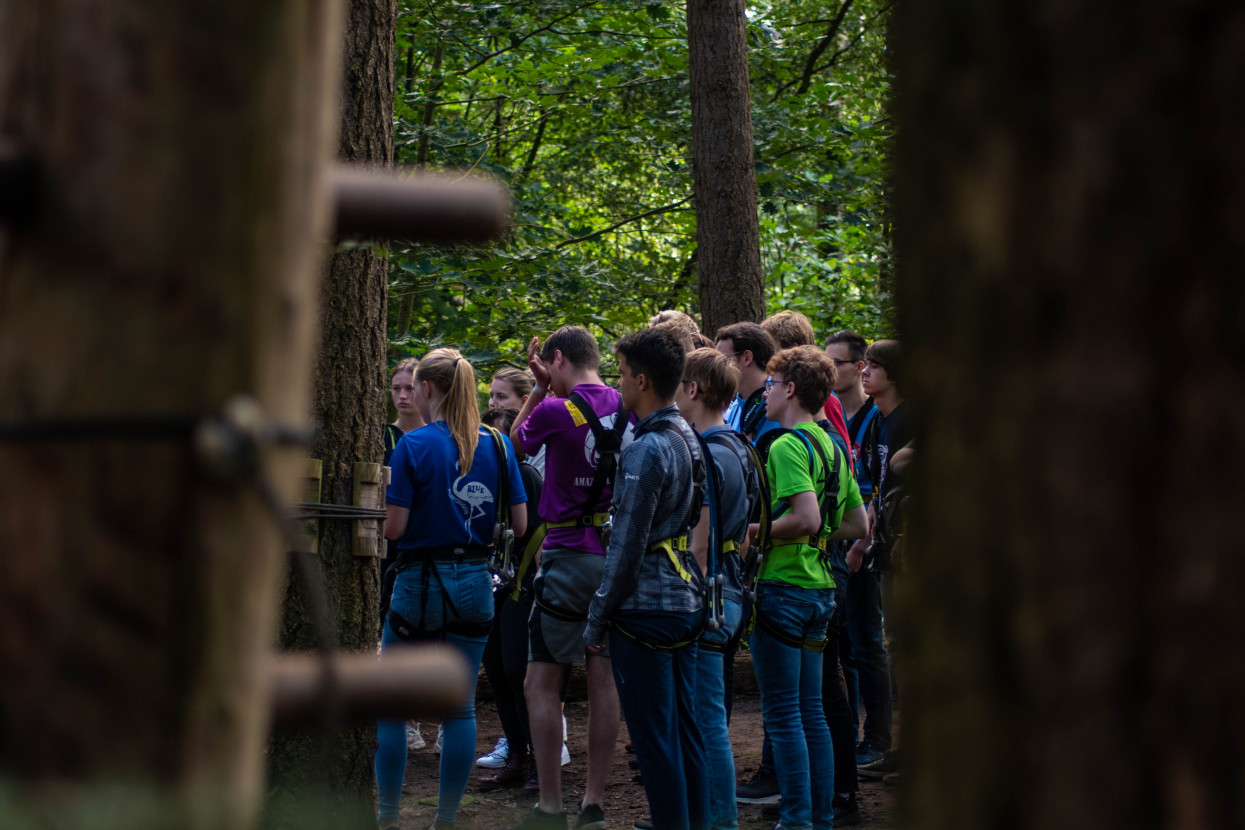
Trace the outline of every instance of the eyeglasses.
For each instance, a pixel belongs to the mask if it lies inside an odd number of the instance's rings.
[[[786,381],[778,380],[776,381],[773,377],[767,377],[764,386],[765,390],[769,391],[775,383],[782,384]]]

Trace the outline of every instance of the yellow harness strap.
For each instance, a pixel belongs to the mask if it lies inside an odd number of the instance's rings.
[[[829,540],[827,535],[823,534],[812,535],[799,537],[788,537],[784,538],[774,537],[770,539],[771,545],[771,549],[793,545],[807,545],[815,548],[821,553],[825,553],[827,549]]]
[[[547,523],[548,528],[581,527],[579,518],[575,518],[564,521]],[[596,513],[593,517],[593,527],[602,527],[608,522],[610,513],[607,512],[603,513]]]
[[[686,552],[690,547],[690,538],[687,534],[682,536],[662,540],[653,544],[648,548],[649,552],[660,550],[664,551],[680,578],[685,582],[691,584],[692,576],[683,566],[677,552]]]

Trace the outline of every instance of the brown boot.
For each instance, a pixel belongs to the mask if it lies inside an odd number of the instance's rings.
[[[527,778],[528,759],[527,752],[519,752],[511,750],[505,764],[494,774],[486,776],[477,781],[480,788],[486,790],[523,786]]]

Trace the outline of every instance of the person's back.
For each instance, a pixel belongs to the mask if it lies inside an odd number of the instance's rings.
[[[706,498],[693,535],[693,552],[710,582],[708,622],[697,643],[695,701],[706,754],[706,766],[710,783],[707,827],[732,827],[738,824],[735,784],[735,768],[728,728],[729,698],[733,684],[733,660],[744,610],[741,550],[745,541],[753,503],[760,501],[762,471],[758,469],[746,437],[730,429],[724,422],[723,410],[737,392],[740,373],[734,362],[714,349],[702,348],[688,354],[675,399],[681,414],[700,435],[706,450]],[[713,578],[721,579],[721,597],[713,590]]]
[[[708,791],[704,746],[691,697],[695,692],[696,636],[703,621],[703,579],[691,550],[691,532],[700,515],[703,501],[704,461],[697,437],[673,403],[684,365],[684,349],[674,333],[656,326],[622,337],[614,347],[619,359],[621,393],[628,408],[637,414],[636,440],[622,452],[617,481],[617,520],[608,548],[603,576],[591,603],[584,640],[591,653],[610,647],[619,694],[656,830],[680,830],[707,827]]]
[[[889,564],[890,549],[899,528],[891,526],[893,518],[883,509],[887,502],[903,485],[903,476],[889,465],[890,457],[912,441],[913,434],[900,388],[902,353],[898,340],[880,340],[870,346],[866,354],[866,367],[862,375],[864,390],[874,398],[879,411],[867,434],[862,451],[874,489],[870,511],[874,554],[883,558],[876,564],[884,571]]]
[[[881,760],[892,742],[892,714],[890,669],[883,625],[880,576],[876,571],[862,567],[864,545],[852,545],[844,551],[842,569],[847,572],[843,597],[844,623],[840,628],[842,674],[845,682],[848,713],[856,765],[866,766]],[[856,332],[844,330],[831,335],[825,349],[836,365],[835,393],[848,417],[848,430],[856,463],[856,480],[863,500],[868,504],[873,494],[872,478],[863,447],[879,413],[873,397],[864,392],[861,375],[868,345],[864,337]],[[863,725],[859,721],[859,713],[863,710]],[[831,720],[832,735],[837,724]]]
[[[863,391],[874,399],[878,410],[867,432],[862,447],[862,457],[873,485],[873,497],[869,506],[870,525],[868,538],[858,541],[849,553],[849,566],[864,561],[881,582],[880,599],[888,622],[894,621],[891,599],[894,574],[892,559],[896,551],[896,535],[901,531],[898,512],[894,509],[902,495],[903,476],[890,464],[891,457],[913,439],[901,390],[904,364],[901,344],[894,340],[879,340],[869,346],[865,354],[865,365],[861,373]],[[861,776],[876,777],[898,771],[898,755],[895,746],[874,746],[869,762],[860,765]],[[894,627],[887,627],[888,649],[893,651],[896,641]],[[889,704],[890,691],[888,687],[880,692]],[[880,758],[876,757],[877,750],[884,750]]]
[[[601,457],[589,421],[589,416],[570,396],[546,395],[534,408],[515,433],[529,456],[544,447],[546,453],[545,484],[539,512],[548,522],[546,548],[562,548],[604,554],[600,529],[611,504],[613,481],[605,480],[591,506],[589,502]],[[577,383],[569,392],[580,398],[595,415],[604,429],[615,430],[621,407],[621,397],[618,391],[599,383]],[[579,520],[585,513],[600,518],[585,528]]]
[[[511,429],[514,440],[529,456],[545,449],[545,477],[539,513],[546,521],[547,531],[534,584],[535,603],[529,623],[530,659],[525,686],[531,731],[533,756],[539,776],[540,801],[522,826],[543,829],[564,827],[561,781],[561,710],[559,692],[566,667],[586,662],[589,698],[589,744],[588,779],[577,830],[603,830],[605,823],[602,806],[605,780],[618,730],[619,712],[609,653],[586,655],[583,639],[589,601],[600,582],[605,556],[604,536],[613,490],[612,471],[627,428],[619,393],[603,384],[598,373],[600,354],[594,338],[584,328],[567,326],[552,333],[542,347],[537,337],[529,343],[529,367],[537,381]]]
[[[509,439],[480,425],[473,369],[455,349],[437,349],[424,358],[415,372],[415,402],[429,424],[403,435],[391,456],[392,474],[386,497],[385,537],[398,542],[397,572],[390,608],[383,628],[381,657],[409,641],[445,641],[458,650],[472,669],[468,695],[458,711],[445,715],[437,825],[453,822],[470,773],[476,736],[474,688],[493,615],[492,580],[486,561],[497,523],[507,520],[517,536],[526,532],[526,496],[515,453]],[[378,828],[397,828],[408,746],[402,721],[379,721],[375,771],[378,791]]]
[[[755,607],[756,624],[750,643],[760,688],[766,730],[771,740],[781,796],[780,822],[784,827],[832,826],[834,818],[834,754],[822,704],[822,652],[835,602],[827,548],[829,541],[862,535],[865,527],[864,511],[846,456],[814,421],[829,395],[834,381],[834,365],[828,356],[811,345],[781,351],[768,363],[767,408],[783,429],[769,441],[766,470],[774,519],[768,530],[769,544],[761,564]]]

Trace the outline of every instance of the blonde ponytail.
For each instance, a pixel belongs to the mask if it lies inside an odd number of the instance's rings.
[[[416,380],[429,381],[444,395],[434,406],[433,418],[445,421],[458,448],[459,454],[459,471],[463,476],[470,471],[479,439],[480,418],[476,390],[476,381],[473,367],[456,349],[441,348],[431,352],[421,360],[416,371]]]

